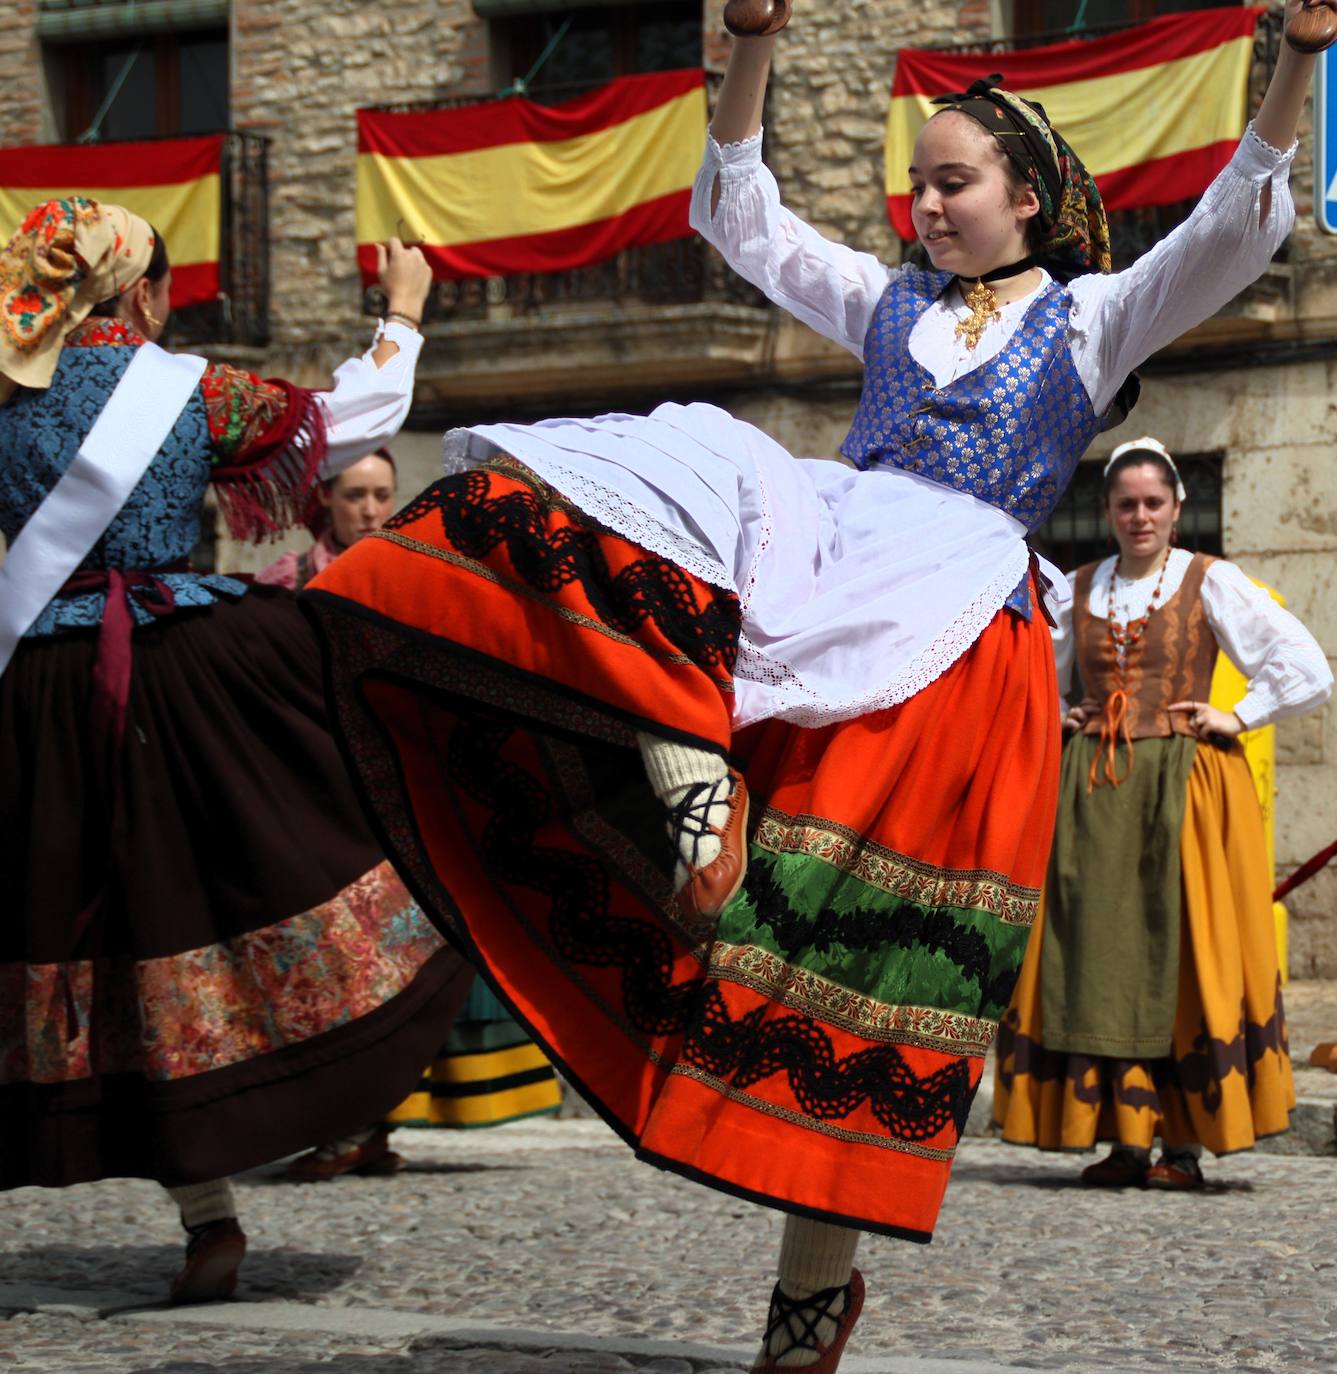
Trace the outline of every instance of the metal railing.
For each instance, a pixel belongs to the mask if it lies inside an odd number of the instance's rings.
[[[174,346],[224,343],[262,347],[270,340],[270,236],[268,182],[268,138],[251,132],[231,131],[224,134],[221,171],[220,295],[216,299],[173,311],[170,339]]]
[[[426,320],[442,322],[530,316],[553,309],[587,306],[660,306],[711,303],[762,305],[765,297],[737,276],[704,241],[694,235],[671,241],[628,249],[605,261],[566,271],[435,282],[426,307]],[[477,103],[479,96],[422,103],[388,105],[375,108],[397,113],[456,108]],[[544,88],[543,101],[573,98],[605,84],[601,79],[577,86]],[[375,284],[364,291],[363,312],[376,316],[385,308],[383,294]],[[707,88],[713,93],[723,76],[707,70]]]

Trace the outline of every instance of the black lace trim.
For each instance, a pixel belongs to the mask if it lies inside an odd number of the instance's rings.
[[[698,608],[690,575],[669,560],[649,554],[614,574],[601,547],[608,535],[594,524],[550,527],[546,516],[553,506],[531,490],[511,490],[492,496],[490,475],[484,470],[475,470],[438,480],[387,522],[385,529],[398,530],[438,511],[446,541],[460,553],[481,561],[502,543],[515,572],[530,587],[549,595],[578,582],[600,621],[624,634],[633,636],[650,619],[675,648],[700,667],[733,671],[741,622],[741,608],[736,594],[715,587],[709,604]]]
[[[768,1019],[766,1005],[733,1019],[718,985],[700,978],[673,984],[673,946],[664,931],[647,921],[610,914],[608,874],[596,858],[535,845],[535,833],[554,816],[553,798],[535,776],[500,755],[511,728],[477,719],[463,720],[452,730],[444,763],[448,781],[492,814],[481,834],[480,858],[496,879],[545,894],[551,901],[547,932],[560,958],[574,965],[621,969],[621,1011],[634,1030],[648,1036],[682,1036],[681,1062],[744,1090],[775,1074],[784,1074],[799,1108],[816,1121],[834,1121],[849,1115],[865,1103],[892,1137],[915,1142],[931,1141],[950,1124],[960,1136],[974,1095],[967,1059],[956,1060],[923,1078],[915,1074],[896,1045],[876,1045],[838,1059],[829,1034],[814,1019],[800,1014]]]
[[[889,946],[906,950],[917,947],[932,953],[944,953],[979,990],[979,1004],[973,1015],[997,1020],[1009,1003],[1019,970],[1015,966],[991,975],[992,954],[987,940],[979,931],[958,923],[950,913],[901,901],[892,908],[857,907],[840,911],[824,906],[814,916],[790,908],[782,888],[766,860],[754,858],[749,867],[745,885],[756,906],[756,923],[769,929],[789,962],[793,962],[801,951],[808,949],[827,954],[835,947],[872,951]]]

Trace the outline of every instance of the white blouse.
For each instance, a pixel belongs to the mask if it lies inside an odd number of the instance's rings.
[[[1204,613],[1221,650],[1249,681],[1248,692],[1235,711],[1247,729],[1257,729],[1288,716],[1301,714],[1322,705],[1332,693],[1333,676],[1322,649],[1303,624],[1231,563],[1219,558],[1210,565],[1203,579],[1201,596]],[[1124,625],[1145,613],[1156,586],[1159,570],[1137,579],[1114,578],[1115,619]],[[1076,652],[1072,628],[1071,600],[1057,615],[1053,637],[1061,696],[1066,700],[1072,687]],[[1096,566],[1088,596],[1088,612],[1104,623],[1108,617],[1109,582],[1117,558],[1112,555]],[[1159,604],[1163,605],[1180,587],[1193,557],[1188,551],[1171,550]],[[1068,576],[1070,586],[1075,584],[1075,573]]]
[[[1261,275],[1295,222],[1288,176],[1297,145],[1282,153],[1258,137],[1251,124],[1227,167],[1218,175],[1186,221],[1121,273],[1082,275],[1073,280],[1069,341],[1075,365],[1097,414],[1103,415],[1129,371],[1221,308]],[[868,325],[893,271],[873,256],[828,240],[781,205],[776,179],[761,161],[761,132],[749,140],[722,146],[711,136],[693,189],[691,223],[743,277],[800,320],[861,358]],[[1050,281],[1047,274],[1034,293],[1001,307],[1002,321],[986,330],[973,352],[955,334],[956,323],[970,313],[955,291],[949,291],[920,318],[910,336],[909,350],[940,387],[983,364],[1005,346],[1034,297]],[[1260,192],[1270,183],[1272,192],[1267,214],[1261,215]],[[709,207],[717,176],[721,195],[714,215]]]
[[[416,364],[423,342],[421,334],[395,321],[380,322],[370,348],[364,354],[341,364],[333,374],[334,388],[317,396],[326,412],[328,425],[328,452],[319,472],[322,479],[330,478],[378,447],[384,446],[399,432],[408,416],[412,398]],[[398,345],[399,352],[378,369],[371,355],[383,337]]]

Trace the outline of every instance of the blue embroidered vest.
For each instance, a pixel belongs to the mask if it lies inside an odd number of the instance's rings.
[[[1049,518],[1100,423],[1066,345],[1071,293],[1052,281],[1031,304],[1008,344],[993,358],[939,390],[929,372],[909,355],[909,337],[916,323],[950,284],[953,275],[909,266],[895,273],[875,310],[864,340],[865,377],[858,408],[841,452],[861,469],[880,464],[896,467],[968,493],[1008,513],[1032,531]],[[1005,604],[1030,618],[1029,584],[1024,580]]]
[[[72,462],[80,446],[133,357],[134,348],[121,346],[70,347],[63,349],[50,389],[38,391],[20,388],[0,410],[0,530],[10,544]],[[197,389],[154,460],[82,566],[87,569],[150,570],[186,558],[199,540],[202,505],[211,470],[211,444],[202,392]],[[31,627],[28,635],[45,635],[100,623],[105,597],[101,591],[52,600]],[[162,579],[173,591],[178,606],[197,606],[244,594],[246,585],[230,577],[171,572]],[[153,618],[130,599],[137,623],[147,623]]]

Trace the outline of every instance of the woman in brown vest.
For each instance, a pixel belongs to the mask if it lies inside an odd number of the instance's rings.
[[[1072,575],[1073,601],[1054,632],[1061,692],[1067,692],[1075,667],[1081,686],[1063,706],[1064,748],[1057,829],[1041,907],[1016,990],[999,1032],[994,1116],[1008,1141],[1047,1149],[1090,1150],[1099,1139],[1115,1142],[1109,1157],[1084,1169],[1083,1180],[1094,1185],[1200,1189],[1202,1146],[1218,1154],[1252,1147],[1257,1138],[1286,1131],[1295,1098],[1286,1042],[1265,843],[1260,808],[1238,734],[1320,706],[1332,689],[1325,654],[1303,626],[1231,563],[1174,548],[1184,490],[1169,452],[1149,437],[1119,446],[1105,471],[1105,512],[1119,552]],[[1250,679],[1248,693],[1233,713],[1207,704],[1218,649]],[[1150,1156],[1157,1135],[1163,1152],[1155,1165]]]

